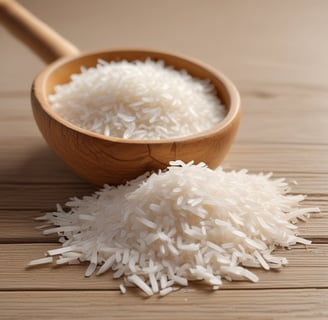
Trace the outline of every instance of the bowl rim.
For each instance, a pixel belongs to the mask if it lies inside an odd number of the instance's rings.
[[[240,95],[236,87],[231,80],[222,73],[205,63],[195,58],[190,57],[184,54],[167,52],[167,51],[138,48],[115,48],[113,49],[92,51],[75,55],[64,57],[57,60],[45,67],[35,78],[32,84],[31,94],[36,98],[43,111],[50,117],[60,124],[69,129],[88,136],[94,138],[109,142],[128,144],[169,144],[182,142],[195,142],[210,137],[219,133],[223,134],[239,116],[241,107]],[[46,86],[47,80],[53,72],[62,66],[70,63],[75,60],[98,55],[103,55],[107,53],[122,54],[129,52],[142,53],[147,53],[150,55],[155,55],[157,54],[179,59],[192,64],[215,76],[224,87],[229,97],[229,106],[228,111],[224,118],[211,128],[202,132],[186,136],[161,139],[127,139],[118,137],[102,135],[88,130],[75,125],[61,117],[56,112],[51,109],[51,105],[46,94]]]

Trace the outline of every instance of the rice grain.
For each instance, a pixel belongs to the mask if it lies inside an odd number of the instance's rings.
[[[158,173],[146,174],[126,184],[117,187],[105,186],[93,195],[81,199],[73,198],[67,203],[67,212],[58,206],[57,211],[48,213],[39,219],[49,222],[51,232],[57,231],[64,247],[47,251],[50,256],[59,256],[59,263],[81,260],[90,262],[85,275],[89,276],[96,271],[97,265],[100,265],[97,276],[111,270],[114,278],[123,278],[125,284],[137,286],[148,296],[158,292],[161,296],[172,292],[174,285],[187,286],[189,281],[200,280],[216,290],[221,286],[223,278],[229,281],[240,280],[259,281],[258,276],[246,268],[277,269],[287,264],[287,258],[273,256],[275,247],[284,247],[288,248],[297,243],[308,245],[312,242],[297,236],[295,222],[306,217],[313,212],[319,212],[318,208],[301,208],[299,203],[306,197],[290,195],[288,183],[281,179],[272,179],[270,175],[248,174],[246,170],[226,172],[221,168],[212,171],[204,163],[197,164],[175,161],[164,171]],[[32,261],[30,265],[52,262],[52,257]]]
[[[154,140],[186,136],[209,130],[224,118],[226,112],[218,97],[214,86],[207,80],[203,80],[190,76],[186,71],[178,71],[170,67],[165,66],[163,61],[155,61],[148,59],[144,61],[138,61],[130,62],[124,61],[108,63],[102,60],[98,62],[97,66],[89,69],[82,68],[81,73],[72,75],[70,83],[55,86],[55,93],[49,96],[49,100],[54,111],[64,119],[77,126],[105,136],[111,136],[126,139],[149,139]]]

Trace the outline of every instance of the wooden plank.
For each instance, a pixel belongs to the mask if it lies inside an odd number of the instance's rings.
[[[328,174],[322,173],[301,173],[285,172],[281,172],[273,171],[273,178],[284,177],[290,186],[291,192],[296,193],[301,193],[308,194],[306,193],[319,194],[327,194]]]
[[[268,83],[251,83],[241,84],[239,89],[241,94],[243,110],[241,125],[237,137],[237,142],[272,142],[306,144],[328,144],[327,130],[328,118],[321,116],[326,110],[327,106],[328,92],[325,87],[315,86],[299,86],[296,84],[286,84],[270,82]]]
[[[237,143],[232,146],[231,151],[226,158],[224,162],[224,167],[228,169],[233,169],[246,168],[253,172],[265,171],[266,172],[270,171],[282,173],[293,173],[297,172],[301,173],[328,173],[328,149],[326,145],[284,144],[276,144],[256,143],[252,144],[246,143]]]
[[[58,242],[58,236],[54,235],[48,236],[43,235],[41,230],[36,228],[42,225],[39,221],[35,221],[34,219],[42,215],[41,211],[35,210],[30,211],[0,211],[0,243],[20,243],[25,242],[29,243],[34,242]]]
[[[67,290],[80,289],[90,290],[97,289],[117,289],[122,280],[113,280],[110,273],[107,273],[102,276],[93,276],[89,278],[83,278],[88,264],[78,265],[71,265],[56,267],[46,265],[39,267],[25,269],[29,261],[43,257],[45,252],[50,249],[58,247],[58,245],[50,244],[0,244],[0,278],[1,288],[4,290],[37,290],[43,289],[52,290],[59,290],[63,289]],[[257,283],[252,283],[245,281],[225,282],[221,289],[257,289],[280,288],[328,288],[328,270],[326,266],[325,258],[328,254],[328,244],[315,244],[306,248],[302,246],[296,246],[289,250],[277,250],[276,254],[287,257],[290,263],[279,271],[266,271],[253,269],[252,271],[258,275],[261,280]]]
[[[69,291],[47,292],[42,291],[22,292],[0,292],[0,305],[2,317],[6,319],[31,319],[35,320],[42,319],[98,319],[178,319],[251,319],[257,320],[270,319],[311,319],[316,320],[328,318],[328,290],[302,289],[300,290],[262,290],[228,291],[219,291],[215,292],[205,291],[200,294],[193,290],[181,290],[163,298],[153,297],[149,299],[142,299],[132,291],[123,296],[118,292],[108,291]]]
[[[8,139],[5,141],[0,142],[0,152],[1,156],[0,169],[0,183],[49,183],[79,183],[83,181],[68,168],[62,160],[58,158],[55,154],[46,144],[41,137],[37,137],[29,138],[25,137],[20,139]]]
[[[74,185],[70,184],[60,184],[62,185],[50,184],[45,185],[39,184],[21,184],[23,185],[0,184],[0,194],[2,195],[0,199],[0,209],[21,210],[37,210],[44,211],[53,210],[57,203],[63,204],[67,202],[71,196],[76,196],[81,197],[89,194],[98,189],[87,184],[78,184]]]
[[[0,243],[49,242],[57,242],[58,237],[54,235],[50,236],[44,236],[41,230],[36,229],[45,223],[33,219],[42,215],[42,210],[27,210],[0,210]],[[303,205],[309,207],[319,206],[322,212],[320,213],[313,214],[311,218],[306,222],[299,222],[298,224],[300,236],[310,239],[316,242],[328,242],[328,235],[327,231],[328,227],[328,205],[325,201],[322,205],[317,201],[306,200]]]
[[[223,163],[223,167],[228,170],[247,168],[253,173],[264,172],[275,172],[277,177],[288,177],[292,181],[297,180],[300,184],[294,188],[296,192],[310,192],[319,193],[326,192],[326,188],[328,176],[328,148],[324,145],[267,144],[265,143],[235,143]],[[1,156],[0,167],[0,183],[63,183],[71,182],[75,183],[83,181],[78,177],[50,150],[41,137],[25,137],[20,139],[14,138],[0,139],[0,152]],[[302,181],[306,182],[307,187],[302,189]]]

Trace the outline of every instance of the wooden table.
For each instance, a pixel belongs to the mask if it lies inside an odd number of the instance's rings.
[[[30,110],[29,90],[32,79],[43,67],[42,63],[27,49],[0,27],[0,191],[0,319],[160,319],[328,319],[328,313],[328,43],[328,1],[253,1],[137,0],[84,1],[72,0],[21,0],[24,5],[85,51],[101,48],[126,47],[148,47],[183,53],[200,59],[224,72],[235,82],[241,93],[243,105],[243,118],[236,142],[223,164],[226,169],[248,168],[252,172],[273,171],[276,177],[285,177],[290,181],[298,181],[293,187],[292,193],[303,193],[309,195],[303,205],[318,206],[323,210],[306,223],[300,224],[300,235],[314,242],[308,248],[297,246],[283,253],[289,260],[289,265],[278,272],[256,271],[260,278],[260,283],[238,282],[224,285],[221,291],[213,292],[195,287],[187,288],[163,298],[142,299],[137,290],[131,290],[123,297],[118,290],[118,282],[113,281],[110,274],[100,277],[84,278],[85,266],[76,265],[53,268],[47,266],[34,269],[24,269],[31,259],[40,258],[47,249],[57,247],[56,238],[43,236],[35,227],[39,224],[32,219],[72,196],[89,194],[94,188],[73,174],[48,148],[37,130]]]

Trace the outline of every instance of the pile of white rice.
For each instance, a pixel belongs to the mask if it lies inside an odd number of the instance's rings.
[[[186,136],[209,130],[225,117],[226,111],[217,96],[215,88],[209,81],[192,77],[185,71],[178,71],[164,65],[163,61],[156,62],[148,59],[144,62],[140,61],[129,62],[125,61],[108,63],[100,60],[95,68],[86,69],[82,68],[82,73],[72,75],[69,83],[55,87],[55,93],[49,97],[53,110],[64,119],[75,125],[99,134],[127,139],[161,139]]]
[[[85,261],[90,263],[84,275],[89,276],[95,272],[99,275],[109,270],[113,271],[113,278],[121,278],[120,290],[124,293],[127,286],[138,286],[148,297],[156,293],[165,295],[183,286],[187,286],[190,280],[201,280],[216,290],[220,287],[224,278],[228,281],[246,279],[254,282],[258,281],[258,277],[246,268],[279,268],[287,263],[286,258],[274,256],[271,252],[277,247],[289,247],[297,243],[308,245],[311,242],[297,236],[295,223],[298,218],[303,219],[311,212],[318,212],[318,208],[300,208],[298,203],[305,198],[301,195],[288,195],[289,188],[284,179],[271,180],[271,175],[250,175],[246,170],[226,172],[221,168],[212,171],[204,163],[197,164],[174,161],[166,171],[152,174],[146,174],[126,184],[117,187],[107,186],[94,194],[81,199],[73,198],[65,205],[69,208],[64,210],[58,205],[57,211],[45,214],[40,220],[44,220],[53,225],[51,229],[45,229],[44,234],[58,233],[63,247],[48,251],[48,257],[32,261],[30,265],[53,262],[53,257],[57,256],[56,264],[75,263]]]

